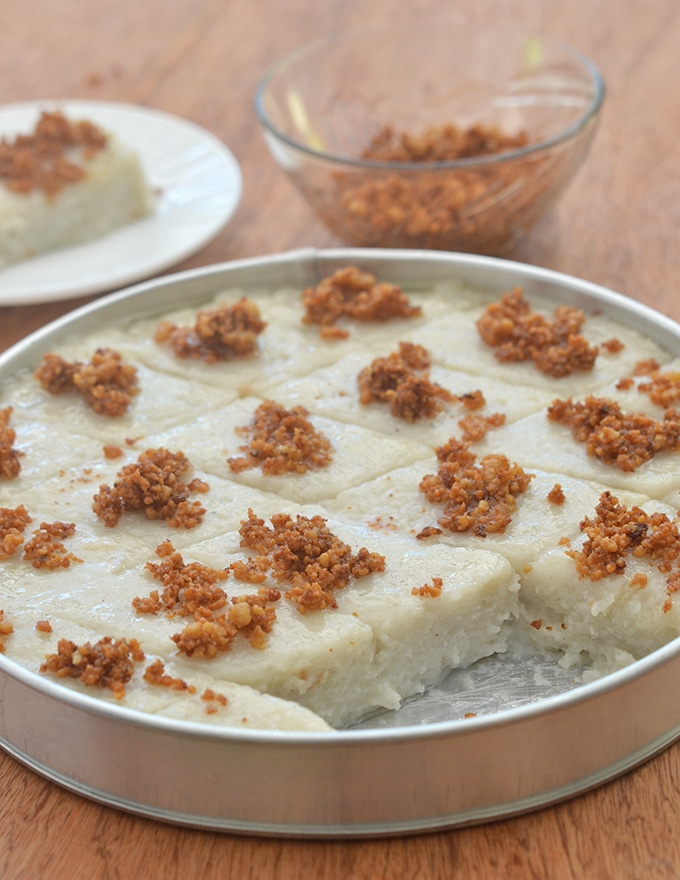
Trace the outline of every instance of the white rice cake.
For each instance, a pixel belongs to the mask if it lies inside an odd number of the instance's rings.
[[[257,467],[232,473],[226,459],[243,457],[241,446],[247,445],[249,437],[238,430],[249,425],[261,400],[249,396],[219,409],[208,409],[196,419],[146,439],[151,446],[183,450],[197,468],[205,472],[265,491],[273,492],[295,503],[317,502],[333,498],[346,487],[364,483],[394,467],[404,466],[429,455],[429,447],[414,440],[392,438],[360,426],[312,415],[309,420],[314,428],[331,442],[332,456],[328,467],[309,470],[305,475],[287,474],[267,476]]]
[[[69,148],[65,153],[66,159],[84,170],[84,176],[63,186],[55,195],[47,195],[40,189],[20,193],[9,190],[0,180],[0,268],[58,248],[69,247],[99,238],[120,227],[144,218],[153,212],[153,198],[138,156],[109,132],[105,147],[89,155],[79,148]]]
[[[505,650],[510,631],[509,624],[517,615],[517,577],[506,561],[483,550],[420,547],[398,536],[379,536],[369,528],[328,515],[328,528],[355,550],[362,546],[385,555],[385,570],[357,580],[336,594],[338,609],[329,613],[303,615],[288,602],[277,603],[277,621],[264,652],[253,652],[242,645],[210,662],[211,667],[226,677],[305,705],[336,726],[343,726],[375,708],[397,709],[404,697],[422,692],[427,685],[439,680],[447,670]],[[411,593],[438,576],[443,582],[440,596],[422,596]],[[315,515],[315,507],[287,509],[292,514]],[[178,657],[176,664],[188,674],[193,660]],[[198,545],[189,549],[200,561],[206,561]]]
[[[144,670],[158,658],[146,652],[145,660],[135,665],[133,676],[126,685],[124,698],[118,700],[111,691],[104,688],[97,691],[97,697],[109,703],[149,715],[216,726],[241,729],[325,732],[332,730],[331,726],[319,716],[296,702],[281,699],[229,680],[219,680],[209,670],[191,669],[190,691],[150,685],[144,678]],[[67,638],[79,645],[96,642],[103,634],[112,635],[104,627],[94,628],[90,625],[78,625],[73,620],[50,615],[51,632],[41,632],[35,628],[35,622],[46,618],[44,607],[37,604],[13,607],[11,612],[15,628],[12,640],[11,659],[30,668],[35,668],[35,658],[56,653],[59,639]],[[76,679],[59,679],[58,687],[66,687],[78,692],[92,695],[92,688],[86,688]],[[179,673],[170,658],[165,664],[165,673],[177,679]],[[214,693],[214,699],[206,699],[206,691]],[[50,686],[46,676],[45,685]]]
[[[675,452],[660,452],[631,472],[624,471],[612,464],[608,464],[587,452],[586,445],[573,439],[570,427],[549,419],[545,409],[488,433],[483,440],[475,444],[474,451],[480,456],[492,453],[501,453],[527,470],[539,469],[579,479],[597,482],[619,491],[641,492],[651,498],[660,499],[680,489],[679,455]]]
[[[268,517],[282,509],[281,496],[245,485],[235,483],[195,469],[185,476],[187,480],[197,478],[208,485],[208,492],[189,492],[188,501],[199,501],[206,511],[200,524],[191,529],[173,528],[161,519],[148,519],[139,512],[124,512],[115,527],[108,527],[94,512],[92,503],[102,486],[113,486],[122,467],[137,460],[138,451],[128,452],[126,458],[113,461],[87,462],[32,486],[3,489],[2,506],[15,507],[22,503],[34,519],[27,532],[38,527],[41,521],[75,522],[78,528],[68,544],[76,555],[88,555],[85,549],[80,553],[80,544],[104,539],[115,543],[121,536],[123,542],[118,550],[128,552],[137,546],[146,559],[152,556],[156,546],[168,538],[177,548],[218,535],[234,537],[233,551],[239,547],[237,531],[249,508],[262,511],[261,515]],[[17,557],[3,563],[3,571],[10,571]],[[47,576],[43,570],[35,576]],[[104,554],[97,564],[106,559]]]
[[[405,443],[416,442],[433,447],[441,446],[451,436],[461,437],[462,431],[457,422],[469,415],[489,416],[498,412],[510,423],[548,405],[554,397],[547,390],[527,385],[519,395],[516,388],[494,377],[479,376],[434,365],[428,372],[430,380],[455,395],[466,395],[481,390],[486,403],[478,410],[468,410],[462,402],[445,403],[442,410],[432,421],[419,420],[411,424],[391,414],[388,403],[377,402],[365,406],[359,402],[357,378],[361,370],[370,365],[374,358],[388,355],[396,348],[393,341],[391,348],[377,352],[357,347],[332,364],[301,377],[277,382],[265,388],[265,392],[287,408],[303,404],[310,412],[355,425],[361,425],[373,431],[402,438]]]
[[[592,370],[588,372],[578,371],[557,379],[540,372],[531,361],[504,363],[495,358],[494,349],[483,341],[477,329],[477,322],[484,311],[485,305],[454,312],[438,317],[407,337],[408,341],[416,341],[430,351],[433,361],[446,367],[488,377],[495,377],[515,386],[533,386],[547,390],[555,396],[566,397],[577,394],[591,393],[625,375],[630,374],[638,361],[654,358],[662,365],[670,360],[670,355],[658,344],[640,332],[625,326],[602,314],[588,315],[582,333],[591,345],[599,346],[611,339],[618,339],[624,346],[619,352],[610,353],[602,347]],[[533,311],[552,317],[555,303],[531,296],[530,303]]]
[[[469,531],[454,532],[444,529],[438,534],[419,540],[418,544],[437,546],[444,545],[491,551],[504,555],[522,578],[526,569],[545,553],[555,547],[562,538],[575,538],[579,533],[579,524],[586,513],[593,510],[606,486],[562,475],[531,469],[532,478],[527,490],[516,498],[517,506],[510,523],[502,533],[489,533],[482,538]],[[416,537],[424,528],[437,528],[444,506],[430,503],[418,487],[424,475],[437,473],[438,463],[434,455],[428,462],[420,461],[408,467],[399,469],[357,488],[344,491],[328,506],[338,515],[364,524],[377,532]],[[640,505],[649,500],[643,494],[626,492],[618,496],[622,503]],[[565,500],[560,504],[551,503],[547,497],[557,482],[560,486]]]
[[[517,579],[509,563],[493,553],[453,548],[416,547],[396,536],[379,543],[386,560],[386,570],[361,579],[338,593],[338,610],[303,614],[284,598],[276,604],[277,619],[264,650],[258,652],[244,642],[208,661],[178,655],[171,636],[183,628],[187,619],[137,613],[131,602],[159,586],[144,568],[147,561],[158,561],[151,548],[166,538],[181,550],[185,562],[198,561],[219,569],[248,556],[239,546],[238,521],[222,522],[219,530],[199,528],[185,533],[132,516],[134,527],[107,529],[82,513],[75,536],[65,541],[68,550],[83,560],[59,571],[31,570],[19,556],[4,563],[3,609],[18,631],[34,630],[37,619],[51,621],[53,638],[27,634],[12,642],[11,656],[36,668],[42,656],[35,651],[55,648],[57,636],[79,642],[103,637],[129,638],[131,633],[142,643],[148,662],[160,657],[167,670],[187,682],[230,682],[300,704],[335,726],[349,723],[374,708],[398,708],[400,701],[439,679],[450,666],[466,665],[483,656],[506,650],[509,622],[517,616]],[[338,520],[328,520],[331,530],[355,549],[378,541],[374,531]],[[412,595],[412,590],[435,576],[443,579],[442,593],[436,597]],[[229,595],[242,595],[256,589],[230,579],[224,583]],[[213,536],[197,544],[185,544],[189,534],[196,538],[207,531]],[[248,499],[258,515],[265,513],[254,495]],[[131,705],[143,708],[143,698],[137,693]],[[154,690],[150,712],[160,699]],[[292,514],[302,513],[302,508],[288,508]],[[270,513],[282,511],[280,501]],[[129,705],[126,695],[119,704]]]
[[[557,652],[562,666],[569,667],[588,663],[586,677],[593,678],[641,658],[672,640],[680,633],[680,603],[668,602],[667,577],[647,557],[637,558],[632,552],[627,558],[623,573],[595,580],[575,577],[574,561],[565,553],[565,547],[553,547],[539,556],[522,576],[521,617],[528,625],[525,631],[541,650]],[[646,513],[661,512],[677,522],[676,511],[657,502],[649,501],[640,505]],[[580,551],[585,539],[581,534],[574,536],[569,547]],[[642,577],[644,585],[637,581]]]
[[[96,440],[100,450],[105,445],[125,445],[130,438],[140,443],[148,436],[193,419],[197,409],[207,409],[227,404],[236,399],[238,395],[236,390],[201,385],[178,376],[169,377],[136,361],[138,389],[127,412],[117,417],[102,416],[89,408],[80,394],[51,395],[26,371],[18,382],[10,383],[2,389],[2,401],[10,401],[13,408],[12,425],[17,434],[16,447],[25,450],[25,465],[38,468],[39,463],[50,456],[45,454],[47,449],[54,448],[53,439],[40,423],[53,424],[64,420],[74,436]],[[97,348],[89,347],[88,351],[82,353],[82,362],[88,362]],[[75,354],[65,359],[72,361],[81,359]],[[37,429],[43,433],[42,444]],[[168,407],[168,399],[172,399],[172,405]]]
[[[597,675],[621,665],[680,634],[680,612],[658,614],[666,586],[650,577],[650,589],[632,591],[629,579],[580,580],[565,549],[582,541],[580,525],[606,489],[614,489],[622,504],[643,506],[680,490],[678,453],[665,454],[629,475],[590,459],[565,428],[545,418],[553,399],[596,392],[627,402],[642,394],[616,385],[638,362],[652,357],[674,370],[672,358],[651,340],[603,316],[589,316],[583,332],[591,342],[619,338],[625,347],[615,354],[602,353],[593,372],[554,380],[527,364],[501,364],[477,336],[476,321],[482,311],[474,292],[455,283],[413,296],[423,307],[423,317],[377,325],[351,325],[348,339],[323,340],[315,327],[303,325],[299,290],[220,291],[202,309],[247,295],[258,303],[266,328],[259,338],[259,354],[244,361],[210,364],[178,357],[152,339],[161,317],[183,326],[194,325],[198,306],[74,337],[56,352],[68,359],[87,361],[98,347],[113,347],[138,369],[140,388],[127,414],[116,420],[91,413],[77,395],[50,397],[27,370],[2,384],[0,405],[14,407],[10,423],[23,456],[20,476],[0,482],[0,506],[26,505],[33,519],[24,539],[43,521],[77,522],[76,533],[64,543],[82,562],[57,571],[35,570],[18,553],[2,564],[0,606],[16,631],[5,639],[6,656],[35,669],[60,637],[91,640],[102,636],[139,638],[149,662],[161,658],[169,675],[227,695],[228,705],[208,716],[198,696],[148,685],[137,670],[121,704],[135,709],[216,724],[294,729],[317,729],[345,725],[375,709],[395,708],[452,669],[506,649],[513,639],[531,637],[541,650],[561,652],[563,664],[590,662]],[[302,613],[286,598],[276,603],[277,619],[263,651],[241,640],[210,661],[179,654],[172,637],[186,621],[136,612],[131,601],[159,586],[145,568],[160,543],[169,539],[185,559],[220,568],[247,556],[238,529],[250,510],[266,521],[279,512],[324,517],[331,531],[357,551],[361,546],[385,555],[386,567],[336,592],[338,608]],[[440,512],[417,488],[422,477],[439,469],[433,449],[462,433],[457,421],[470,413],[456,403],[429,423],[408,424],[391,416],[384,405],[360,406],[355,379],[374,358],[395,351],[402,339],[423,345],[433,357],[430,378],[457,395],[481,390],[487,404],[475,416],[502,412],[507,422],[470,447],[474,454],[503,453],[533,476],[505,532],[486,536],[440,533],[418,541],[419,531],[436,525]],[[161,447],[185,454],[209,492],[190,495],[207,509],[201,523],[192,529],[172,529],[164,522],[126,513],[114,528],[107,527],[92,510],[94,495],[145,449]],[[300,475],[264,476],[258,468],[231,473],[227,459],[240,456],[255,408],[264,400],[308,409],[311,423],[328,437],[335,451],[329,468]],[[256,591],[231,577],[224,586],[230,596]],[[51,619],[53,634],[35,633],[36,619]],[[562,504],[550,503],[547,496],[558,482],[565,496]],[[108,460],[103,446],[117,444],[123,455]],[[635,615],[643,622],[636,642]]]

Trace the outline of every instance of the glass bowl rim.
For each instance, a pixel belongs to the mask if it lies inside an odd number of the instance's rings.
[[[372,171],[391,171],[414,174],[426,171],[461,169],[521,160],[528,156],[548,150],[574,137],[596,119],[603,103],[605,92],[604,79],[597,65],[584,54],[566,42],[551,37],[527,33],[524,37],[562,50],[589,75],[592,86],[592,96],[590,102],[582,114],[566,128],[548,138],[516,149],[475,157],[423,163],[403,161],[399,162],[379,161],[354,157],[315,149],[290,136],[272,123],[265,109],[265,93],[276,75],[296,60],[325,47],[348,42],[357,37],[366,37],[372,34],[413,31],[412,27],[406,28],[403,24],[350,30],[329,38],[322,38],[298,47],[275,61],[265,72],[256,86],[253,102],[256,117],[265,132],[294,150],[316,160],[357,170]],[[481,32],[502,36],[503,32],[499,30],[487,29]],[[429,24],[416,26],[416,30],[430,29],[433,25]],[[439,31],[447,23],[433,26]],[[473,27],[468,27],[467,31],[478,31]]]

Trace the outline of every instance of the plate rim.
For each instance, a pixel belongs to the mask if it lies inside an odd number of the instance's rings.
[[[49,261],[53,255],[73,251],[78,256],[89,249],[102,246],[102,238],[71,247],[59,249],[0,268],[0,306],[32,305],[80,298],[86,296],[110,292],[156,276],[199,251],[217,236],[233,218],[240,204],[243,192],[243,178],[240,164],[227,144],[211,131],[189,119],[155,107],[123,101],[116,101],[61,98],[47,98],[40,100],[4,103],[0,105],[0,138],[19,130],[17,126],[3,130],[3,118],[12,114],[34,115],[43,110],[62,110],[66,113],[116,115],[132,118],[140,118],[150,124],[156,123],[183,131],[208,146],[212,154],[223,163],[228,196],[222,209],[195,231],[183,247],[175,247],[149,259],[139,261],[131,268],[122,269],[115,275],[96,275],[83,282],[61,280],[55,286],[41,282],[32,286],[29,281],[4,285],[3,274],[15,270],[30,274],[30,265],[34,260]],[[126,139],[126,145],[131,146],[144,162],[143,149]],[[156,215],[140,221],[162,224],[163,220]],[[136,223],[110,233],[134,230]],[[182,209],[174,208],[173,215]],[[106,126],[106,119],[99,123]]]

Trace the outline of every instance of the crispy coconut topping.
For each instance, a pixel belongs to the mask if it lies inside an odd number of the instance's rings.
[[[107,135],[90,121],[71,121],[58,111],[41,113],[33,133],[18,135],[12,140],[3,138],[0,142],[0,180],[10,191],[20,194],[28,194],[34,191],[41,191],[50,199],[54,198],[63,188],[84,178],[87,172],[80,162],[91,157],[107,145]]]
[[[159,323],[155,336],[155,341],[160,344],[168,344],[177,357],[200,359],[210,363],[253,357],[258,353],[258,338],[267,325],[261,318],[257,305],[244,297],[233,305],[223,305],[211,310],[199,310],[194,327],[179,327],[167,321]]]
[[[271,529],[250,510],[247,520],[242,523],[240,531],[242,546],[269,560],[271,575],[277,583],[287,582],[292,586],[285,594],[286,598],[295,603],[301,612],[338,607],[334,592],[346,586],[353,580],[384,570],[385,558],[379,554],[370,552],[363,547],[354,555],[351,548],[331,533],[322,517],[291,516],[281,513],[271,517]]]
[[[525,132],[512,135],[503,132],[496,127],[475,124],[466,129],[452,124],[437,126],[431,126],[422,133],[396,132],[392,126],[384,126],[372,140],[369,146],[362,154],[363,158],[376,161],[397,162],[416,162],[420,163],[450,161],[493,154],[525,147],[529,141]]]
[[[227,595],[219,584],[229,578],[229,569],[216,570],[199,562],[185,563],[181,554],[175,550],[171,542],[167,541],[156,547],[156,555],[162,559],[160,563],[146,562],[146,568],[163,586],[162,594],[155,590],[146,599],[134,598],[133,607],[140,613],[157,613],[162,610],[169,617],[195,615],[199,609],[214,612],[224,607],[227,603]]]
[[[12,406],[0,410],[0,479],[13,479],[19,475],[21,468],[20,458],[24,454],[12,446],[16,438],[16,432],[8,426],[13,410]]]
[[[32,519],[23,505],[13,508],[0,508],[0,560],[5,560],[11,557],[24,541],[23,533]]]
[[[389,402],[391,415],[411,423],[421,418],[433,418],[448,404],[458,399],[450,391],[430,381],[428,371],[430,364],[429,352],[422,346],[408,342],[400,342],[398,351],[375,359],[358,374],[359,401],[366,406],[374,402]]]
[[[67,639],[62,639],[58,642],[57,653],[46,656],[46,661],[39,667],[42,673],[53,672],[60,678],[74,678],[80,680],[85,686],[111,689],[117,699],[121,699],[125,692],[125,685],[131,680],[134,670],[134,663],[144,661],[144,654],[137,639],[114,639],[110,637],[104,637],[93,644],[88,642],[80,646]]]
[[[429,598],[436,598],[441,595],[443,587],[443,579],[440,577],[433,577],[430,584],[427,583],[419,587],[412,588],[412,595]]]
[[[478,205],[502,192],[515,189],[518,181],[527,186],[527,166],[524,161],[500,162],[477,167],[460,167],[449,170],[430,166],[438,163],[494,154],[523,147],[528,143],[525,133],[509,134],[492,127],[476,125],[464,130],[451,124],[431,127],[420,133],[397,133],[390,127],[382,128],[361,156],[372,161],[406,163],[416,167],[406,170],[394,169],[370,176],[348,172],[336,176],[340,205],[347,211],[344,217],[336,211],[331,220],[343,223],[345,236],[350,243],[371,245],[450,249],[453,242],[459,242],[464,249],[482,253],[495,252],[509,243],[516,218],[511,200],[508,206],[502,198],[491,212],[478,210]],[[528,199],[540,200],[545,183],[537,173],[537,181],[528,186]],[[532,173],[536,170],[535,156],[532,162]]]
[[[271,632],[276,618],[274,603],[280,599],[280,591],[270,587],[261,587],[256,594],[238,596],[229,600],[226,591],[219,585],[229,578],[230,568],[217,570],[198,562],[187,563],[167,540],[156,548],[156,553],[162,560],[159,564],[148,562],[146,568],[164,587],[163,591],[153,590],[147,598],[135,598],[132,604],[138,613],[163,613],[169,617],[192,617],[194,621],[172,637],[180,652],[188,656],[211,659],[221,652],[230,650],[234,639],[239,635],[245,637],[253,648],[262,650],[265,646],[267,634]]]
[[[573,437],[579,442],[584,443],[588,454],[596,457],[606,464],[615,466],[625,472],[632,472],[660,452],[674,452],[680,450],[680,411],[668,410],[660,422],[642,413],[624,413],[618,403],[611,399],[588,396],[583,403],[570,400],[555,400],[548,409],[548,418],[571,428]]]
[[[206,714],[215,714],[228,705],[228,700],[225,695],[215,691],[211,688],[206,688],[200,698],[205,704],[205,710]]]
[[[262,587],[256,593],[232,598],[230,606],[224,611],[217,613],[196,613],[193,622],[172,637],[179,651],[187,656],[208,659],[215,657],[219,652],[229,651],[235,638],[240,634],[245,637],[253,648],[263,650],[266,645],[266,637],[272,630],[276,617],[276,610],[272,605],[280,599],[280,592],[274,588]]]
[[[633,374],[636,376],[651,376],[658,372],[660,368],[658,361],[655,358],[651,357],[650,358],[643,360],[637,362],[634,367]]]
[[[162,660],[158,659],[146,667],[143,677],[146,682],[152,685],[164,687],[177,691],[184,691],[188,693],[196,693],[196,688],[182,679],[168,675],[165,670],[165,666]]]
[[[31,563],[34,568],[46,568],[50,570],[70,567],[72,562],[81,563],[82,559],[69,552],[62,542],[75,533],[76,527],[74,523],[57,522],[51,523],[42,522],[39,529],[33,532],[34,537],[25,544],[23,558]]]
[[[559,483],[555,483],[553,487],[550,491],[547,496],[547,500],[552,504],[559,506],[563,505],[566,499],[562,487]]]
[[[623,342],[617,338],[611,338],[600,343],[600,349],[605,352],[612,355],[617,354],[624,350],[625,346]]]
[[[337,326],[342,317],[361,322],[384,322],[398,318],[410,318],[422,315],[421,308],[411,304],[401,288],[386,282],[378,282],[376,277],[353,266],[338,270],[314,287],[307,287],[302,294],[302,302],[305,309],[304,323],[318,325],[322,336],[329,338],[347,338],[349,332]]]
[[[524,299],[522,289],[518,287],[512,291],[504,294],[499,302],[489,305],[476,324],[484,342],[495,349],[495,357],[502,362],[533,361],[539,370],[556,378],[568,375],[575,371],[591,371],[598,353],[597,347],[591,347],[580,332],[586,317],[581,310],[563,305],[557,306],[553,322],[538,313],[532,312],[529,303]]]
[[[188,501],[189,492],[208,492],[208,485],[197,477],[187,483],[181,477],[191,469],[190,462],[182,452],[173,453],[163,448],[147,450],[139,456],[138,461],[124,466],[118,474],[118,478],[113,487],[102,485],[99,492],[94,498],[93,511],[107,526],[114,527],[124,513],[142,511],[149,520],[163,519],[173,528],[193,528],[201,522],[206,510],[198,501]]]
[[[637,506],[627,507],[621,504],[611,492],[607,491],[601,495],[593,517],[586,517],[580,524],[580,529],[587,539],[580,550],[569,549],[564,552],[573,559],[579,577],[597,581],[606,577],[624,574],[629,558],[643,559],[663,573],[667,574],[667,585],[668,599],[663,610],[669,610],[671,595],[680,588],[680,532],[676,523],[672,522],[666,514],[659,512],[647,513]],[[646,576],[635,576],[635,585],[641,588],[647,584]]]
[[[240,447],[240,451],[245,452],[245,456],[228,458],[228,463],[232,472],[240,472],[247,469],[259,467],[265,475],[279,475],[287,473],[306,474],[309,470],[325,468],[330,464],[333,450],[330,441],[316,429],[308,418],[309,412],[301,405],[289,410],[268,399],[258,406],[250,425],[239,429],[241,433],[250,435],[249,442]]]
[[[649,380],[638,384],[638,391],[647,395],[652,402],[657,405],[666,409],[680,402],[680,372],[676,371],[661,372],[657,369],[648,374]]]
[[[35,376],[45,390],[54,395],[80,392],[87,405],[99,414],[114,417],[122,416],[128,411],[134,395],[138,393],[136,368],[123,362],[122,356],[112,349],[100,348],[94,354],[87,365],[80,362],[68,362],[58,355],[53,353],[46,354]]]
[[[506,456],[495,454],[485,456],[477,463],[467,444],[452,439],[435,451],[440,464],[437,475],[427,475],[421,480],[420,489],[431,504],[444,504],[444,510],[437,523],[443,528],[453,532],[471,531],[480,538],[492,533],[503,533],[512,519],[512,514],[516,508],[516,498],[527,490],[533,475],[525,473],[518,465],[510,463]],[[429,536],[429,532],[419,534],[420,538]]]
[[[4,638],[14,632],[14,627],[9,621],[5,620],[5,611],[0,609],[0,653],[5,653],[5,645]]]
[[[476,415],[469,415],[459,420],[458,423],[463,432],[463,438],[464,442],[477,442],[483,439],[490,430],[501,427],[505,424],[505,415],[501,413],[493,413],[488,416]]]

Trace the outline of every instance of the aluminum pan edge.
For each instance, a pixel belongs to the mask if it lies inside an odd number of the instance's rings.
[[[492,292],[503,292],[510,283],[522,285],[527,295],[555,293],[559,289],[561,298],[578,307],[604,306],[613,318],[654,338],[674,354],[680,354],[680,328],[676,322],[639,302],[629,299],[602,286],[552,270],[498,258],[434,251],[346,248],[326,249],[305,248],[274,255],[248,258],[191,269],[143,282],[106,295],[79,307],[33,332],[0,355],[0,379],[4,367],[10,360],[19,367],[37,357],[56,336],[67,333],[74,322],[85,331],[100,325],[102,318],[122,319],[155,314],[161,308],[173,309],[209,297],[219,285],[309,285],[350,262],[360,262],[363,269],[381,274],[384,279],[408,283],[447,280],[454,273],[456,277]],[[133,302],[141,298],[144,306]],[[131,301],[136,311],[130,313]]]
[[[62,687],[0,656],[0,746],[30,767],[67,788],[104,803],[153,818],[216,830],[287,836],[355,837],[431,830],[499,818],[533,809],[582,792],[635,766],[680,736],[680,645],[677,641],[605,679],[524,707],[474,719],[377,731],[340,731],[329,734],[296,734],[219,730],[136,713]],[[528,293],[558,291],[561,300],[588,307],[599,306],[624,323],[646,332],[674,353],[680,353],[679,326],[654,311],[602,288],[552,271],[491,258],[462,255],[346,249],[318,251],[312,249],[206,267],[145,282],[82,307],[32,334],[0,357],[0,373],[31,363],[75,325],[82,331],[108,320],[138,317],[206,298],[220,285],[259,284],[308,284],[350,261],[404,283],[457,276],[497,292],[520,283]]]
[[[40,695],[34,693],[33,674],[25,670],[0,678],[0,745],[16,758],[61,786],[100,802],[151,818],[205,829],[277,836],[318,837],[382,836],[435,830],[503,818],[560,801],[614,778],[652,756],[680,736],[678,650],[675,642],[622,671],[560,696],[492,716],[386,731],[340,731],[328,734],[227,731],[150,716],[105,703],[39,678]]]

